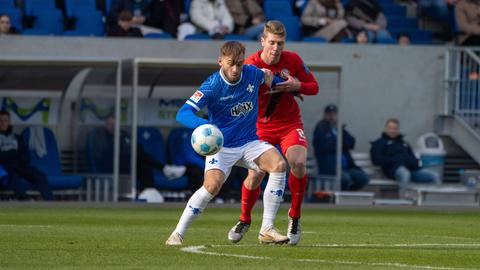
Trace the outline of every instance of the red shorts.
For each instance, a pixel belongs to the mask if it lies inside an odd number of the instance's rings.
[[[302,126],[293,126],[295,127],[284,128],[275,132],[261,130],[257,130],[257,134],[261,140],[266,141],[275,146],[279,145],[283,154],[286,155],[286,152],[289,147],[295,145],[300,145],[308,148],[307,138],[304,133],[304,130]]]

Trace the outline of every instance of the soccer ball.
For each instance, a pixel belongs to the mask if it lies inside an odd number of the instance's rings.
[[[194,150],[199,154],[204,156],[213,155],[219,151],[223,145],[223,135],[221,131],[215,126],[210,124],[205,124],[196,128],[193,132],[191,138],[191,143]]]

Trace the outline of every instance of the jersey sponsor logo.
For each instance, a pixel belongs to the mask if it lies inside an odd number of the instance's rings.
[[[233,95],[228,95],[230,96],[220,97],[220,101],[224,101],[229,99],[233,99]]]
[[[201,91],[198,90],[189,98],[196,103],[197,103],[202,99],[204,95]]]
[[[304,64],[306,63],[303,63],[303,67],[306,73],[306,74],[310,74],[310,69]]]
[[[238,103],[238,104],[231,108],[231,114],[232,116],[236,116],[247,115],[252,109],[253,111],[253,102],[241,102],[243,103]]]
[[[254,85],[250,84],[247,85],[249,86],[245,89],[249,92],[252,93],[254,90]]]

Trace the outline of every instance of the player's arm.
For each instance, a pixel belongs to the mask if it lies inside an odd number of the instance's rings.
[[[180,123],[190,128],[195,128],[203,124],[207,124],[208,120],[201,118],[195,114],[202,108],[207,105],[210,92],[211,94],[211,88],[207,80],[202,85],[186,102],[179,110],[176,116],[176,120]]]
[[[299,56],[297,56],[297,59],[291,59],[296,63],[294,69],[296,72],[293,77],[289,74],[283,74],[286,78],[285,82],[280,83],[271,89],[276,92],[296,92],[301,94],[310,95],[315,95],[319,92],[319,87],[317,82],[312,72],[308,69]]]
[[[279,83],[280,83],[285,81],[279,76],[275,76],[271,70],[263,68],[261,70],[263,71],[264,75],[263,80],[263,84],[269,87],[273,87]]]

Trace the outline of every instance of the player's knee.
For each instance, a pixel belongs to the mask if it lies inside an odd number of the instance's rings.
[[[282,159],[278,159],[280,160],[275,161],[272,167],[272,172],[284,172],[286,169],[286,162]]]
[[[301,160],[293,160],[289,162],[289,165],[295,176],[299,177],[303,177],[306,173],[306,165],[305,161]]]
[[[221,185],[219,185],[216,183],[204,183],[204,186],[207,191],[214,196],[216,196],[220,190],[221,189]]]

